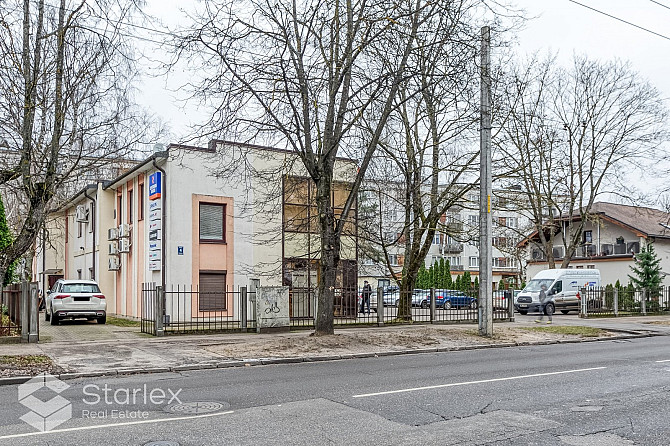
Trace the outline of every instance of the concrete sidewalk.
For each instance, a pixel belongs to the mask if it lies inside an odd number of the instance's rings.
[[[410,325],[348,328],[336,330],[335,336],[313,337],[310,331],[299,331],[282,334],[263,334],[247,333],[154,337],[139,334],[136,330],[110,330],[107,339],[81,340],[68,336],[67,340],[34,344],[0,344],[0,355],[48,355],[62,371],[62,378],[172,371],[278,363],[341,359],[411,353],[423,353],[509,346],[576,342],[634,336],[670,335],[670,317],[637,317],[598,319],[582,319],[570,316],[555,317],[553,327],[590,327],[606,330],[593,336],[585,337],[536,331],[535,316],[517,316],[516,321],[494,324],[494,338],[479,337],[476,324],[448,325]],[[121,337],[115,335],[113,331],[121,331]]]

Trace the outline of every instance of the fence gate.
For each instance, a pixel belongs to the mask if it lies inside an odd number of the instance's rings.
[[[157,300],[157,291],[156,284],[152,282],[153,283],[143,283],[142,286],[141,313],[141,332],[156,336],[155,311],[155,304]]]

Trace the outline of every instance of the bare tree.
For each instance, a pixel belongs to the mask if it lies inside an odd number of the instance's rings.
[[[397,97],[400,85],[408,77],[410,56],[417,50],[417,36],[431,17],[445,13],[463,1],[429,2],[406,0],[395,2],[353,0],[310,0],[285,2],[219,0],[205,2],[200,13],[193,17],[194,28],[184,31],[177,57],[189,57],[189,62],[203,77],[194,80],[194,94],[206,104],[214,106],[211,121],[199,129],[200,136],[219,135],[244,142],[256,142],[289,148],[298,156],[315,187],[320,235],[320,270],[315,334],[333,334],[333,300],[337,268],[340,261],[340,240],[346,223],[353,221],[351,210],[373,154],[378,146],[391,113],[398,105]],[[336,215],[331,200],[335,159],[344,155],[358,160],[358,169],[342,212]],[[377,57],[382,51],[387,57]]]
[[[618,61],[606,62],[593,61],[581,56],[575,56],[571,68],[556,67],[555,61],[551,57],[538,65],[534,59],[524,68],[516,68],[500,98],[507,110],[509,118],[501,128],[498,140],[501,154],[513,176],[512,181],[520,185],[528,205],[527,209],[540,243],[552,269],[556,264],[553,249],[559,242],[566,248],[560,267],[567,267],[576,250],[582,243],[582,231],[594,202],[604,194],[618,190],[626,175],[653,156],[667,135],[664,128],[667,112],[658,91],[633,71],[629,64]],[[560,233],[562,238],[557,241],[554,237]]]
[[[134,1],[114,0],[100,0],[93,2],[60,0],[56,7],[44,0],[4,2],[0,15],[0,139],[5,147],[0,164],[0,185],[11,200],[11,206],[21,207],[13,242],[0,253],[0,276],[12,262],[30,249],[55,202],[88,172],[128,155],[136,144],[151,133],[152,125],[145,113],[133,106],[131,85],[135,74],[133,53],[121,28],[137,5]]]

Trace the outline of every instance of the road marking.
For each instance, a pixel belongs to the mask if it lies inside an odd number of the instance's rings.
[[[666,360],[659,360],[655,362],[660,363],[670,362],[670,359]]]
[[[98,425],[85,426],[69,428],[58,429],[42,432],[42,431],[0,436],[0,440],[27,437],[38,436],[70,432],[90,430],[133,425],[146,424],[154,424],[158,423],[176,421],[199,418],[215,417],[233,413],[233,411],[222,412],[188,416],[165,418],[119,423],[113,423]]]
[[[606,369],[608,367],[593,367],[595,368],[576,369],[563,371],[542,373],[527,375],[498,378],[465,382],[444,384],[438,385],[420,387],[395,390],[365,394],[353,395],[353,398],[359,398],[375,396],[409,392],[434,389],[441,388],[461,386],[467,385],[514,380],[537,377],[574,373],[598,370]]]

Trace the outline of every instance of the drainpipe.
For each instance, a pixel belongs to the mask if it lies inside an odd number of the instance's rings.
[[[90,218],[91,224],[93,225],[92,232],[93,243],[92,250],[92,278],[97,281],[95,256],[96,252],[96,227],[97,219],[95,219],[96,205],[95,198],[89,196],[87,188],[84,191],[84,196],[89,199],[92,203],[92,214]]]
[[[162,214],[161,243],[161,285],[163,290],[165,290],[167,273],[166,268],[166,260],[167,254],[166,245],[167,221],[166,214],[167,202],[166,198],[167,182],[165,170],[164,170],[156,164],[156,160],[154,157],[153,166],[162,173],[162,188],[161,195],[162,203],[161,210]]]

